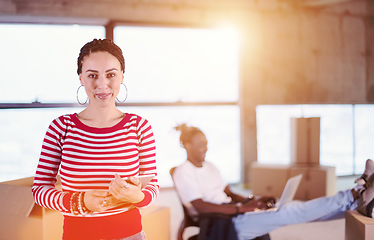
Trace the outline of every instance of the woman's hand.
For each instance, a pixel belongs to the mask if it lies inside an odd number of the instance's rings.
[[[130,177],[127,181],[122,179],[121,178],[117,173],[114,180],[110,183],[109,188],[109,192],[112,196],[118,200],[124,202],[137,203],[142,202],[145,196],[143,192],[141,190],[141,184],[140,180],[135,177]]]
[[[87,209],[91,211],[97,212],[101,212],[113,207],[114,206],[118,204],[119,202],[117,199],[110,195],[111,194],[107,191],[99,190],[90,190],[85,193],[84,198],[84,203]]]

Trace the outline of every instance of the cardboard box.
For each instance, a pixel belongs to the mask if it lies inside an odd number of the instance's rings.
[[[63,218],[61,213],[59,212],[43,208],[36,204],[35,203],[31,192],[31,188],[33,181],[33,177],[0,183],[0,240],[21,240],[25,239],[32,240],[54,240],[62,238],[62,224]]]
[[[170,240],[170,208],[163,206],[152,205],[148,207],[140,210],[142,217],[142,221],[143,229],[146,235],[147,239],[152,240]]]
[[[299,174],[304,174],[298,189],[295,195],[295,199],[300,200],[308,200],[324,196],[333,196],[336,192],[336,182],[335,167],[318,165],[320,166],[312,166],[290,165],[261,164],[254,162],[251,166],[251,188],[254,195],[260,196],[269,195],[277,197],[280,197],[288,179]]]
[[[0,240],[57,240],[62,238],[63,215],[59,212],[41,207],[35,203],[31,192],[31,188],[33,181],[33,177],[4,182],[0,182]],[[150,206],[140,210],[142,215],[142,220],[143,228],[148,238],[152,240],[170,240],[170,211],[168,207]],[[57,183],[56,187],[61,189]]]
[[[374,239],[374,219],[364,216],[359,213],[355,210],[353,211],[346,211],[345,216],[345,240],[370,240]]]
[[[282,193],[288,179],[290,175],[289,170],[290,166],[282,164],[277,165],[273,164],[261,164],[254,162],[251,166],[251,185],[252,193],[257,196],[263,196],[267,195],[269,196],[280,197]]]
[[[313,117],[311,118],[291,118],[291,163],[296,164],[319,165],[320,163],[319,159],[320,155],[320,117]]]
[[[301,181],[298,189],[295,195],[295,199],[302,200],[308,200],[320,197],[327,196],[331,196],[336,194],[336,182],[335,167],[329,166],[323,166],[321,165],[317,166],[290,166],[290,178],[299,174],[303,174],[303,177]]]

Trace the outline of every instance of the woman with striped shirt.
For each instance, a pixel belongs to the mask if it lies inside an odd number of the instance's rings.
[[[148,206],[157,198],[159,191],[156,167],[156,147],[153,133],[150,123],[145,119],[135,114],[123,113],[116,107],[115,102],[117,96],[123,83],[125,66],[121,49],[111,41],[106,39],[95,39],[83,46],[78,58],[78,73],[81,86],[83,86],[88,97],[88,103],[85,109],[79,113],[63,115],[53,120],[45,135],[32,189],[35,202],[45,208],[61,211],[64,216],[63,240],[108,239],[142,240],[146,237],[142,229],[139,209]],[[154,175],[153,179],[143,187],[138,177],[143,175]],[[62,191],[55,188],[58,174],[61,179]]]

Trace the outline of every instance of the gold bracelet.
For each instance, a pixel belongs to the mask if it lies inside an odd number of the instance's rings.
[[[84,198],[85,192],[80,192],[78,200],[78,209],[81,215],[85,216],[86,215],[90,213],[90,212],[86,207],[84,203]]]
[[[77,205],[78,201],[77,202],[79,195],[78,197],[79,193],[80,192],[74,192],[71,197],[70,200],[70,209],[71,213],[75,215],[79,215],[79,210]]]

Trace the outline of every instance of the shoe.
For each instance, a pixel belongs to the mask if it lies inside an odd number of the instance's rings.
[[[355,181],[356,184],[359,185],[365,185],[368,179],[374,172],[374,161],[370,159],[367,159],[366,162],[365,166],[365,170],[363,174],[357,179]]]
[[[372,218],[373,218],[374,214],[373,215],[374,203],[374,174],[372,174],[369,179],[367,179],[366,185],[366,189],[361,192],[360,195],[360,196],[357,201],[358,201],[357,204],[358,205],[357,210],[359,212],[365,216]]]

